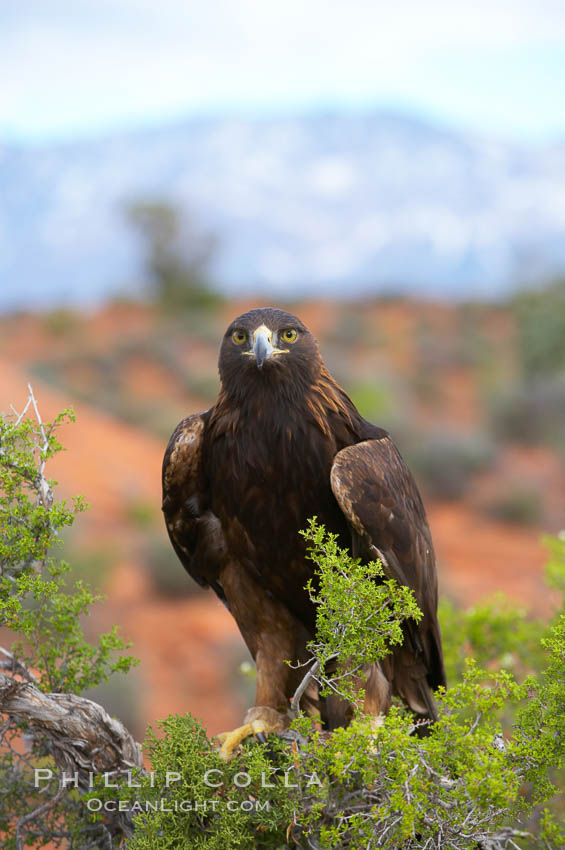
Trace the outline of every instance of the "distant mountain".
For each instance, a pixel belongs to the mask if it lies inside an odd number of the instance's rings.
[[[150,197],[169,199],[185,208],[203,231],[216,233],[220,247],[214,270],[216,280],[225,291],[269,291],[276,294],[319,293],[403,292],[463,297],[497,293],[521,279],[565,271],[565,144],[530,148],[443,128],[396,114],[372,113],[329,115],[261,120],[211,119],[64,145],[30,149],[0,148],[0,309],[65,302],[92,303],[118,291],[139,291],[142,274],[142,245],[124,220],[123,209],[128,200]]]

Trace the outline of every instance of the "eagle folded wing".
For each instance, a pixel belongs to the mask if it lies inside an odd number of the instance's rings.
[[[331,485],[334,495],[350,526],[354,540],[353,552],[381,560],[386,574],[414,590],[416,600],[424,616],[419,625],[407,624],[405,629],[414,653],[425,662],[427,680],[432,689],[446,684],[439,627],[437,620],[437,579],[432,541],[425,513],[417,487],[399,452],[389,437],[366,441],[344,448],[335,456],[331,472]]]
[[[206,488],[202,470],[203,437],[207,414],[197,414],[188,417],[179,423],[172,435],[164,456],[162,474],[163,498],[162,507],[169,536],[175,552],[188,573],[202,586],[211,585],[222,599],[224,594],[217,584],[218,575],[225,553],[225,545],[219,519],[206,507]]]

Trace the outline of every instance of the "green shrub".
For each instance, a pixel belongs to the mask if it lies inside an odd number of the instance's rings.
[[[99,545],[95,543],[81,541],[80,544],[72,534],[68,537],[65,534],[63,553],[66,559],[72,566],[65,580],[65,586],[71,586],[78,578],[97,591],[101,590],[109,576],[117,555],[116,548],[111,545]]]
[[[543,379],[536,379],[523,384],[516,384],[504,393],[499,395],[490,401],[490,414],[494,432],[502,438],[528,444],[549,443],[565,452],[565,375]]]
[[[157,513],[153,504],[144,499],[134,498],[127,503],[126,508],[126,519],[134,526],[141,529],[147,529],[157,524]]]
[[[491,500],[483,506],[483,512],[494,519],[519,525],[534,525],[540,522],[542,515],[542,501],[539,492],[531,489],[518,488],[500,494]]]
[[[141,807],[129,846],[135,850],[172,850],[179,847],[215,848],[232,847],[281,850],[285,848],[422,850],[432,848],[453,850],[562,847],[565,834],[561,824],[564,804],[559,772],[565,764],[565,616],[561,611],[549,625],[527,619],[526,613],[501,598],[463,614],[443,608],[445,642],[458,648],[446,659],[452,680],[450,690],[437,695],[439,718],[424,737],[415,736],[413,717],[398,704],[378,723],[357,711],[351,725],[328,734],[318,729],[312,718],[300,715],[281,739],[274,738],[266,749],[248,741],[227,766],[219,759],[215,747],[192,717],[171,717],[161,725],[162,737],[148,739],[157,782],[141,778],[141,790],[122,789],[122,797]],[[405,616],[415,616],[410,592],[390,582],[375,587],[379,564],[362,566],[313,523],[306,535],[312,546],[311,554],[320,574],[320,586],[312,595],[317,608],[317,638],[310,646],[323,688],[343,692],[348,671],[384,655]],[[553,541],[551,574],[555,583],[565,587],[565,541]],[[341,667],[332,675],[325,670],[325,661],[338,652]],[[146,800],[165,805],[166,813],[145,811]],[[167,789],[165,771],[178,770],[179,781]],[[358,610],[376,613],[365,630]],[[183,817],[175,809],[185,799],[193,806]],[[463,647],[474,652],[485,667],[464,656]],[[206,785],[206,773],[218,780],[218,788]],[[238,786],[236,777],[250,776],[249,785]],[[383,619],[383,603],[391,606]],[[228,800],[235,807],[230,818]]]
[[[464,495],[475,474],[487,467],[494,457],[494,447],[484,435],[467,435],[450,432],[438,432],[426,438],[422,438],[417,444],[410,445],[405,453],[418,480],[427,494],[437,499],[459,499]]]
[[[416,323],[413,336],[418,368],[428,373],[437,374],[444,368],[452,365],[454,357],[454,352],[449,340],[443,333],[439,333],[436,325],[427,318],[420,318]]]
[[[46,330],[53,336],[66,336],[77,330],[81,325],[81,317],[74,311],[63,308],[59,308],[46,313],[43,317],[43,323]]]
[[[389,420],[392,415],[393,403],[390,392],[384,385],[371,381],[360,381],[352,385],[350,392],[351,399],[363,417],[370,421],[382,423]]]
[[[364,665],[376,663],[389,653],[392,646],[403,642],[402,623],[408,619],[420,620],[422,615],[410,589],[387,577],[380,561],[363,564],[351,558],[347,550],[338,548],[335,535],[326,534],[324,528],[311,519],[308,529],[302,533],[309,544],[309,557],[315,564],[316,580],[310,579],[307,585],[310,598],[316,608],[316,638],[307,645],[319,668],[318,676],[322,682],[321,695],[333,693],[352,701],[359,700],[357,679]],[[327,673],[328,661],[338,658],[337,669],[333,680]],[[357,612],[365,612],[362,618],[355,616]]]
[[[126,218],[140,234],[145,244],[146,252],[146,270],[151,295],[164,311],[172,313],[215,310],[223,302],[223,298],[211,286],[208,269],[216,247],[215,241],[211,236],[198,233],[191,223],[183,219],[180,210],[166,200],[146,199],[127,204]]]
[[[547,443],[565,452],[565,279],[558,279],[544,287],[520,292],[510,300],[510,307],[516,324],[516,352],[518,363],[518,375],[513,385],[489,400],[490,416],[495,433],[505,439],[514,440],[525,443]]]
[[[198,721],[187,715],[170,717],[159,723],[159,738],[150,729],[146,743],[155,777],[138,777],[143,788],[134,795],[131,789],[123,788],[120,796],[132,806],[157,806],[157,811],[137,815],[135,833],[128,843],[129,850],[179,850],[186,847],[226,850],[230,848],[261,850],[281,848],[284,837],[281,826],[292,821],[294,792],[273,776],[273,762],[286,765],[290,777],[292,766],[286,747],[275,739],[268,749],[250,743],[227,765],[222,761],[213,742],[206,735]],[[239,786],[236,782],[247,782],[249,776],[249,785]]]
[[[188,391],[200,397],[206,402],[212,403],[217,397],[219,386],[219,382],[217,372],[211,372],[207,374],[200,373],[197,375],[187,373],[184,377],[184,383]]]
[[[493,309],[492,305],[486,305],[479,303],[465,303],[456,307],[456,329],[457,335],[454,346],[453,358],[448,365],[454,362],[458,365],[477,367],[486,367],[492,369],[495,356],[491,339],[484,332],[485,320]]]
[[[77,514],[86,508],[80,497],[71,504],[54,499],[53,482],[45,476],[48,462],[61,448],[56,436],[59,425],[74,418],[68,410],[51,422],[42,422],[32,391],[21,415],[0,415],[0,624],[11,641],[10,649],[0,652],[0,710],[4,699],[23,686],[53,695],[51,703],[60,708],[44,720],[44,725],[17,713],[4,714],[0,730],[0,773],[3,777],[0,798],[0,832],[5,850],[20,850],[25,846],[43,847],[56,840],[66,846],[99,846],[94,842],[109,839],[110,832],[101,825],[93,825],[76,792],[63,793],[61,763],[54,760],[57,736],[45,734],[45,727],[56,729],[64,703],[56,698],[66,694],[77,695],[106,681],[113,672],[127,672],[135,660],[122,654],[126,645],[118,636],[116,627],[93,642],[86,640],[82,626],[93,604],[100,600],[82,580],[70,581],[71,566],[60,559],[61,532],[72,525]],[[52,786],[40,794],[33,781],[33,767],[50,767],[55,778]]]
[[[533,378],[562,374],[565,370],[565,279],[557,279],[543,288],[526,290],[517,294],[510,303],[516,320],[518,352],[522,375],[526,381]]]
[[[50,481],[44,477],[45,463],[62,448],[56,438],[56,431],[63,422],[74,419],[67,410],[50,423],[39,424],[30,418],[15,423],[11,417],[0,416],[0,625],[6,626],[20,636],[12,650],[26,667],[38,667],[41,682],[51,691],[69,691],[77,693],[104,680],[112,671],[129,669],[132,659],[111,660],[114,651],[123,649],[124,644],[116,635],[116,630],[100,637],[98,647],[91,646],[83,637],[80,619],[97,599],[80,579],[67,592],[63,589],[71,567],[56,558],[60,530],[73,524],[75,516],[85,508],[82,498],[75,499],[73,506],[54,500]],[[30,600],[39,604],[30,607]]]

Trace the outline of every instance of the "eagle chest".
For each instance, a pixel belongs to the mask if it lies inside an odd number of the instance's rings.
[[[341,531],[335,527],[340,512],[331,491],[330,473],[335,447],[320,435],[304,430],[295,430],[289,425],[279,429],[262,422],[262,427],[243,427],[210,443],[208,478],[212,511],[219,517],[230,554],[266,579],[266,570],[271,576],[288,577],[289,571],[303,573],[305,581],[310,572],[310,566],[305,557],[305,548],[298,531],[304,528],[309,517],[315,515],[332,530]]]

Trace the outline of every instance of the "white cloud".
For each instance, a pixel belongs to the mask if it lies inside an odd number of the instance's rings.
[[[428,0],[307,0],[209,0],[205,3],[182,0],[86,0],[70,3],[59,0],[32,0],[0,11],[0,127],[24,134],[54,132],[152,119],[158,116],[225,106],[271,107],[319,102],[363,102],[387,99],[448,106],[456,100],[457,62],[474,72],[481,93],[485,58],[510,52],[513,63],[521,50],[527,60],[532,48],[554,51],[565,45],[565,4],[559,0]],[[513,71],[505,82],[511,99],[513,84]],[[482,107],[469,101],[471,112]]]

